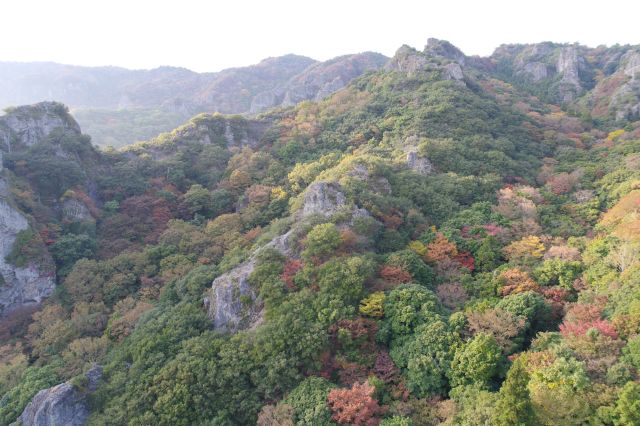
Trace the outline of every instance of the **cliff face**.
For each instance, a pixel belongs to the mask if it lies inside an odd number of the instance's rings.
[[[29,147],[44,140],[55,129],[60,129],[80,133],[80,126],[68,114],[65,107],[61,104],[54,102],[44,102],[31,106],[23,106],[10,109],[5,116],[0,117],[0,149],[10,152],[19,147]]]
[[[51,102],[46,102],[40,104],[12,109],[4,116],[0,117],[0,277],[0,314],[5,314],[21,306],[37,304],[52,293],[55,287],[55,267],[52,260],[40,239],[36,237],[29,238],[24,235],[35,235],[28,216],[17,207],[12,197],[8,171],[1,166],[3,152],[9,153],[22,150],[43,142],[55,130],[69,131],[80,133],[79,125],[68,115],[63,105]],[[19,241],[20,245],[27,243],[38,252],[43,254],[36,260],[27,256],[19,262],[15,261],[15,254],[23,248],[15,246],[20,236],[29,241]],[[13,264],[9,257],[13,257]]]
[[[546,42],[537,44],[521,45],[504,45],[499,47],[490,58],[497,66],[500,76],[550,102],[566,104],[576,103],[582,108],[589,110],[594,117],[610,117],[619,120],[640,116],[640,85],[636,77],[639,71],[640,51],[637,46],[619,46],[590,48],[575,44],[570,45]]]
[[[0,193],[0,275],[3,281],[0,285],[0,314],[8,313],[13,309],[24,305],[37,304],[52,293],[55,287],[55,275],[52,269],[53,265],[51,263],[43,265],[34,264],[30,262],[22,267],[11,264],[5,259],[13,250],[18,232],[28,230],[29,225],[25,216],[10,204],[5,196]],[[6,188],[6,182],[0,178],[0,187]]]

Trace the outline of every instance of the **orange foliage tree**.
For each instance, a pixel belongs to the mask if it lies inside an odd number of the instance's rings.
[[[329,393],[327,399],[328,405],[332,413],[332,419],[342,425],[367,426],[377,426],[380,422],[380,417],[385,411],[373,397],[375,387],[366,382],[361,384],[355,382],[350,389],[332,389]]]
[[[435,263],[454,258],[457,256],[458,252],[455,243],[449,241],[443,234],[438,232],[434,241],[430,242],[427,246],[427,251],[424,259],[430,262]]]

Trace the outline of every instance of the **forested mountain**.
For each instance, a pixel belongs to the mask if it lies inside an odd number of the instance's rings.
[[[85,67],[46,63],[16,63],[0,62],[0,108],[43,101],[56,101],[64,103],[72,109],[76,117],[99,145],[116,147],[151,138],[161,132],[171,130],[201,112],[217,112],[230,114],[257,113],[274,106],[291,106],[302,100],[320,100],[346,85],[350,81],[367,71],[379,69],[389,59],[380,54],[368,52],[359,54],[341,56],[325,62],[319,62],[303,56],[291,55],[265,59],[257,65],[228,69],[215,73],[197,73],[183,68],[162,67],[151,70],[130,70],[113,67]]]
[[[0,198],[1,272],[0,424],[149,425],[640,425],[640,223],[640,133],[637,47],[590,48],[549,43],[500,47],[491,58],[468,57],[447,41],[431,39],[421,52],[406,45],[374,72],[352,65],[359,75],[326,97],[292,89],[273,105],[292,104],[253,116],[200,114],[169,133],[117,150],[97,150],[62,103],[49,102],[9,109],[0,120]],[[341,67],[327,63],[308,66],[304,75],[286,79],[302,88],[337,80]]]

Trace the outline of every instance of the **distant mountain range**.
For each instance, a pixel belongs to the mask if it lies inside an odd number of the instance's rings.
[[[256,114],[274,107],[288,107],[305,100],[321,100],[347,85],[350,81],[368,72],[386,68],[418,71],[435,56],[453,61],[446,70],[450,78],[457,79],[474,70],[504,81],[546,102],[557,103],[597,119],[632,119],[640,115],[640,79],[635,78],[640,66],[640,49],[636,46],[589,47],[547,42],[523,45],[501,45],[490,57],[468,57],[447,41],[430,39],[423,52],[403,45],[392,59],[378,53],[368,52],[342,56],[323,62],[296,55],[268,58],[255,65],[229,69],[214,73],[198,73],[183,68],[162,67],[151,70],[131,70],[115,67],[84,67],[42,62],[38,63],[20,63],[0,62],[0,108],[49,100],[65,103],[96,144],[119,146],[150,139],[183,123],[198,113]]]
[[[341,56],[325,62],[320,62],[304,56],[292,55],[266,59],[255,65],[229,69],[214,73],[198,73],[183,68],[162,67],[151,70],[131,70],[115,67],[83,67],[44,62],[26,63],[0,62],[0,108],[49,100],[54,100],[68,104],[82,125],[98,144],[118,146],[153,137],[159,133],[173,128],[199,112],[217,112],[229,114],[257,113],[272,107],[293,105],[304,100],[319,100],[331,94],[367,71],[380,69],[389,58],[377,53],[367,52],[358,54]]]

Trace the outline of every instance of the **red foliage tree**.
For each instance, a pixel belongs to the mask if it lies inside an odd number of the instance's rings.
[[[295,290],[297,288],[293,280],[298,271],[302,269],[304,265],[302,261],[298,259],[289,259],[285,264],[281,277],[287,288],[291,291]]]
[[[456,257],[455,255],[455,260],[463,267],[468,269],[471,273],[475,268],[475,260],[471,253],[467,251],[463,251],[465,252],[460,252]]]
[[[413,278],[411,274],[400,267],[396,266],[384,265],[380,270],[379,274],[384,280],[394,284],[398,284],[411,282]]]
[[[332,414],[332,419],[338,423],[343,425],[366,426],[377,426],[380,422],[380,417],[385,411],[372,396],[375,390],[373,386],[366,382],[361,384],[356,383],[349,389],[333,389],[328,393],[327,402]]]
[[[574,336],[582,336],[586,334],[588,330],[593,329],[598,330],[600,334],[616,339],[618,338],[618,334],[614,326],[607,320],[595,320],[597,321],[586,322],[566,323],[560,324],[560,333],[565,336],[573,335]]]
[[[565,336],[582,336],[586,334],[589,329],[596,329],[603,335],[616,339],[618,338],[618,334],[613,324],[607,320],[602,318],[603,307],[593,304],[575,304],[570,309],[565,317],[565,321],[560,326],[560,332]]]

